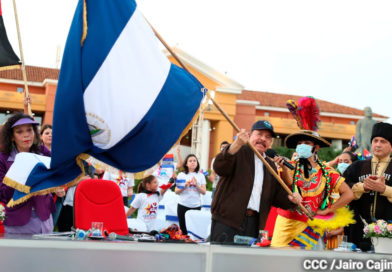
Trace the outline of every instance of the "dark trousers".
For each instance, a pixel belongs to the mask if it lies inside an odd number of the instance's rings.
[[[258,237],[259,227],[259,217],[258,213],[252,216],[245,216],[241,225],[240,229],[237,229],[212,219],[211,228],[211,233],[210,237],[211,243],[221,243],[226,244],[226,243],[230,244],[234,242],[234,236],[237,235],[248,236],[256,238]]]
[[[347,236],[348,238],[348,242],[352,242],[353,243],[364,252],[371,250],[372,246],[372,242],[371,242],[370,238],[364,238],[363,235],[364,224],[363,223],[360,216],[357,214],[355,214],[354,218],[356,221],[356,223],[344,228],[344,232]],[[364,219],[368,222],[372,222],[373,221],[369,218]]]
[[[179,222],[180,228],[183,234],[186,235],[187,233],[187,231],[185,219],[185,213],[189,210],[201,210],[201,207],[191,208],[184,206],[180,204],[178,204],[177,210],[177,214]]]
[[[57,197],[55,204],[56,208],[56,211],[52,213],[53,223],[54,228],[57,224],[58,219],[62,208],[63,206],[63,202],[65,197]]]
[[[126,197],[123,197],[123,200],[124,206],[129,207],[129,202],[128,204],[129,200],[127,195]]]
[[[66,205],[62,207],[58,220],[57,224],[59,233],[60,232],[64,232],[71,231],[71,229],[73,225],[74,216],[73,215],[73,207],[68,205]]]

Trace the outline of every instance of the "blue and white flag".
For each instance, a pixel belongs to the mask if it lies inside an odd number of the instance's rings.
[[[61,68],[55,102],[53,126],[52,157],[49,167],[38,158],[35,167],[29,167],[30,172],[23,178],[6,175],[6,179],[13,182],[6,183],[17,189],[10,206],[28,199],[32,195],[47,192],[57,186],[74,183],[82,175],[81,168],[76,165],[76,158],[81,154],[88,154],[112,166],[128,172],[138,172],[153,166],[173,146],[190,123],[197,112],[203,97],[203,87],[194,76],[170,62],[159,47],[158,42],[152,30],[137,7],[133,0],[101,0],[87,1],[87,12],[83,14],[84,2],[80,0],[78,4],[67,40]],[[12,167],[19,169],[9,172],[14,173],[25,168],[23,161],[17,160]],[[33,160],[38,155],[30,154]],[[12,186],[16,181],[20,185]]]
[[[186,181],[185,179],[177,179],[176,182],[176,186],[180,189],[185,189]]]

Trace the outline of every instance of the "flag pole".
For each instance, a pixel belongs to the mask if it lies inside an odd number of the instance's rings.
[[[190,72],[178,57],[172,50],[169,46],[163,39],[160,35],[148,21],[146,20],[148,24],[149,24],[153,31],[156,36],[164,46],[174,58],[180,65],[181,67],[189,73],[191,73]]]
[[[17,12],[16,4],[15,0],[13,0],[13,4],[15,17],[17,31],[18,37],[19,47],[21,59],[21,68],[24,84],[24,112],[28,114],[33,117],[31,107],[31,101],[28,89],[26,72],[23,52],[21,38],[19,24]]]
[[[253,145],[253,144],[248,141],[247,144],[254,152],[259,159],[261,160],[268,170],[276,179],[284,189],[290,196],[294,196],[291,190],[276,172],[269,164]],[[207,93],[208,98],[212,101],[214,105],[237,132],[240,132],[240,129],[231,118],[219,104],[215,100],[215,99],[210,96],[208,92]],[[176,60],[181,65],[183,69],[190,73],[190,72],[186,67],[179,59],[177,55],[176,55],[162,38],[157,32],[150,24],[150,25],[156,36],[165,47]],[[313,217],[308,210],[304,207],[302,203],[299,204],[300,209],[307,215],[309,219],[313,220]]]

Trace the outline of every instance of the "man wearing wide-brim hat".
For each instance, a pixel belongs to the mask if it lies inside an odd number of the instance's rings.
[[[373,126],[371,140],[371,148],[373,157],[371,159],[355,162],[344,171],[344,176],[354,192],[355,200],[349,205],[354,209],[355,213],[356,224],[350,227],[348,235],[349,241],[353,242],[364,251],[370,250],[371,246],[371,241],[367,238],[363,238],[363,231],[364,225],[361,218],[365,220],[369,223],[376,220],[381,219],[388,221],[392,220],[392,165],[390,156],[392,151],[392,124],[380,122]]]
[[[292,189],[295,199],[303,204],[310,214],[315,215],[325,215],[336,212],[334,211],[345,206],[353,199],[353,193],[342,177],[332,168],[328,166],[325,162],[321,162],[318,156],[319,149],[323,147],[329,147],[330,143],[321,137],[316,130],[320,121],[318,107],[316,101],[311,97],[306,97],[299,100],[299,110],[304,110],[305,114],[309,112],[316,112],[313,118],[307,118],[297,119],[299,127],[309,129],[302,129],[295,133],[288,135],[285,140],[285,144],[287,148],[295,148],[298,155],[298,159],[292,163],[294,170],[291,170],[283,164],[283,159],[280,157],[274,157],[275,162],[279,164],[282,169],[281,175],[286,184]],[[278,209],[278,216],[275,225],[274,236],[270,245],[275,247],[298,246],[305,248],[314,248],[317,244],[319,239],[302,241],[298,237],[303,237],[303,232],[308,230],[309,224],[308,217],[297,209],[286,210]],[[336,200],[331,199],[334,192],[339,192],[340,198]],[[312,107],[313,111],[306,111],[307,107]],[[315,235],[322,235],[321,231]]]

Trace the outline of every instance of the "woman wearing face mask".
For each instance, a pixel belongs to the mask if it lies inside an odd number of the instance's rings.
[[[342,176],[343,174],[348,167],[354,162],[358,160],[357,156],[352,153],[353,152],[345,151],[338,157],[338,162],[337,169]]]
[[[332,160],[327,163],[330,167],[334,167],[338,170],[341,175],[343,175],[343,173],[348,167],[350,165],[355,161],[359,159],[358,158],[355,154],[350,151],[351,147],[348,147],[344,149],[342,153]],[[339,165],[340,163],[340,167]]]
[[[344,151],[343,153],[338,156],[336,160],[337,166],[336,168],[338,172],[339,172],[341,176],[351,164],[358,159],[356,155],[349,151]],[[330,249],[337,248],[339,243],[339,236],[343,235],[344,230],[342,226],[340,228],[329,231],[329,230],[326,231],[327,245],[328,249]],[[338,192],[334,192],[331,196],[334,202],[341,197],[340,196]],[[329,162],[328,164],[332,166]]]
[[[338,156],[337,157],[337,158],[332,161],[328,163],[331,167],[335,165],[338,172],[342,175],[350,165],[354,162],[358,160],[357,156],[351,152],[349,151],[344,151],[343,153]],[[340,228],[332,230],[327,230],[326,232],[327,244],[327,248],[329,249],[333,249],[338,247],[339,243],[339,237],[344,234],[344,229],[345,228],[341,227]],[[334,201],[338,201],[336,200],[340,198],[340,196],[338,192],[334,192],[331,196],[333,200]]]
[[[295,203],[302,203],[311,214],[323,216],[333,213],[338,209],[347,205],[353,198],[353,193],[342,177],[332,168],[328,166],[325,162],[321,162],[318,156],[319,148],[331,146],[329,142],[319,136],[316,130],[319,119],[317,115],[312,118],[302,118],[302,121],[298,123],[301,129],[300,131],[286,137],[285,142],[286,147],[291,148],[295,148],[299,158],[293,163],[294,171],[284,166],[281,156],[273,158],[282,168],[282,177],[285,182],[293,191],[293,197],[288,197]],[[311,221],[299,209],[291,210],[285,210],[279,209],[271,245],[276,247],[293,246],[298,246],[306,248],[311,248],[317,245],[317,240],[305,242],[299,238],[303,236],[304,232],[313,232],[315,229],[309,228]],[[315,109],[319,110],[316,103],[312,97],[313,101],[298,101],[298,108],[305,110],[308,104]],[[340,198],[334,203],[331,196],[333,192],[339,192]],[[323,233],[316,232],[315,235],[322,235]],[[315,112],[315,110],[306,112]]]

